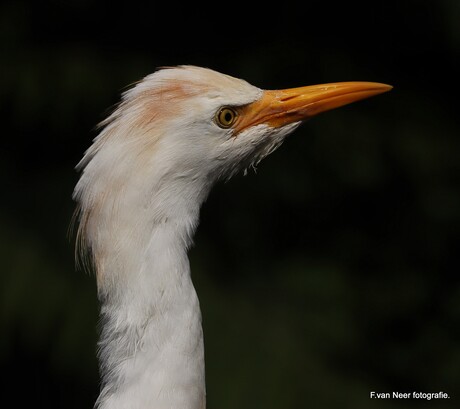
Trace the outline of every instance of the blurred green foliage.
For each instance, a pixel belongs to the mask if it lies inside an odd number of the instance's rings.
[[[258,172],[217,186],[202,211],[202,222],[190,255],[194,279],[203,309],[207,367],[208,408],[368,408],[458,408],[460,377],[460,284],[458,276],[458,245],[460,224],[458,86],[460,40],[459,1],[378,1],[368,5],[356,2],[292,4],[258,7],[256,13],[239,8],[224,18],[218,8],[186,5],[47,0],[42,2],[6,1],[0,5],[1,91],[4,148],[0,151],[0,179],[3,189],[0,211],[1,309],[0,361],[6,379],[4,396],[13,396],[20,406],[38,405],[50,408],[91,408],[98,391],[96,352],[98,307],[93,276],[74,271],[73,245],[66,236],[74,205],[70,197],[78,176],[72,169],[96,135],[94,128],[126,86],[162,65],[189,64],[208,66],[245,79],[263,88],[278,88],[345,80],[369,80],[394,84],[392,93],[324,115],[301,127],[278,151],[259,165]],[[452,398],[444,401],[370,401],[369,391],[447,391]]]

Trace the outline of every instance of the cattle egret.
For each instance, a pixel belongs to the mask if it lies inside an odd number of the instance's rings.
[[[277,148],[300,123],[319,113],[388,91],[391,86],[369,82],[343,82],[272,91],[261,90],[244,81],[208,69],[190,66],[161,69],[146,77],[125,93],[118,107],[101,125],[100,132],[77,166],[81,176],[74,190],[79,225],[77,239],[79,251],[89,256],[96,272],[102,327],[99,345],[99,355],[102,384],[96,406],[101,409],[205,409],[205,377],[203,337],[199,304],[191,278],[187,254],[199,217],[199,210],[214,183],[258,163]]]

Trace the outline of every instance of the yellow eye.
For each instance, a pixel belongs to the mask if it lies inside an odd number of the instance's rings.
[[[216,117],[216,121],[218,125],[222,128],[228,128],[233,125],[237,118],[237,113],[234,109],[227,107],[223,107],[217,112]]]

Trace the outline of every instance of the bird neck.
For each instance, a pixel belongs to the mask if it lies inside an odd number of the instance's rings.
[[[133,210],[132,204],[126,207],[131,212],[123,213],[123,200],[121,200],[116,218],[108,227],[107,233],[115,240],[104,241],[114,247],[98,249],[98,262],[104,276],[110,273],[110,277],[103,277],[104,284],[100,286],[102,329],[99,354],[102,377],[102,387],[98,402],[99,409],[114,409],[123,408],[144,409],[148,408],[163,409],[168,408],[205,409],[204,348],[199,303],[191,278],[187,253],[197,221],[201,200],[181,201],[180,196],[171,206],[162,206],[160,211],[157,202],[165,203],[166,199],[159,194],[149,206],[142,205]],[[137,226],[129,230],[127,226]],[[181,214],[180,218],[171,216]]]

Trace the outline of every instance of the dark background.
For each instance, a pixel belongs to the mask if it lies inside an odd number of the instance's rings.
[[[95,357],[98,313],[94,277],[74,269],[74,248],[66,233],[75,206],[70,197],[78,176],[73,168],[96,135],[94,127],[118,99],[123,88],[163,65],[190,64],[205,66],[245,79],[261,88],[283,88],[327,82],[361,80],[393,84],[394,91],[323,115],[304,125],[253,172],[216,187],[202,210],[202,219],[190,257],[194,279],[204,314],[208,408],[456,408],[460,400],[460,281],[458,277],[458,234],[460,225],[459,96],[460,4],[457,0],[345,2],[308,1],[301,3],[279,2],[251,3],[217,2],[206,5],[166,2],[20,1],[3,1],[0,7],[2,144],[0,166],[0,258],[1,262],[0,357],[3,380],[2,401],[13,400],[15,407],[90,408],[98,394],[98,371]],[[449,392],[450,400],[370,401],[369,391]]]

